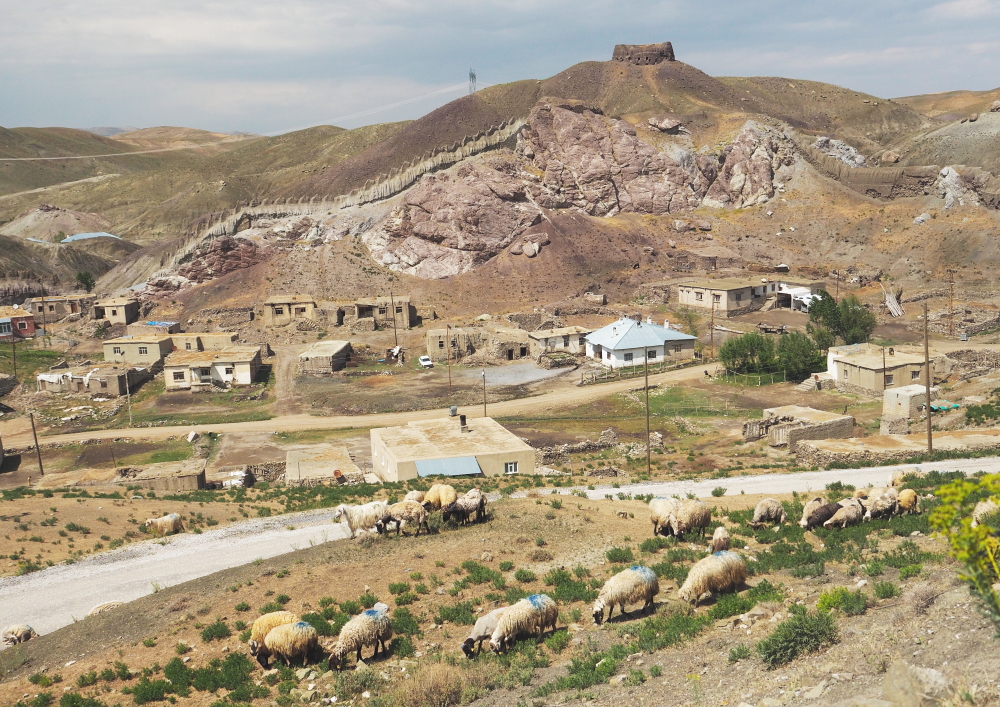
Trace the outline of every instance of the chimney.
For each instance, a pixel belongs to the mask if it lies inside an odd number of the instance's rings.
[[[653,320],[652,319],[650,316],[647,316],[647,320],[646,320],[648,324],[653,324]]]
[[[469,431],[467,423],[467,418],[465,414],[459,415],[460,426],[460,430],[464,433]]]

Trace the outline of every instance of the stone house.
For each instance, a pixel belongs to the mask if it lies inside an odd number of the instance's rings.
[[[54,370],[44,373],[39,373],[36,378],[38,392],[98,395],[110,397],[118,397],[134,392],[145,382],[153,377],[149,370],[122,366],[99,365]]]
[[[287,451],[286,456],[284,481],[286,486],[313,486],[321,484],[335,484],[349,481],[358,482],[364,478],[364,474],[354,461],[350,452],[346,446],[342,445],[321,444],[302,449]]]
[[[123,363],[134,366],[149,367],[157,370],[165,357],[171,352],[173,347],[171,337],[167,336],[125,336],[104,341],[103,346],[105,361],[110,362]]]
[[[795,405],[788,405],[775,408],[765,409],[761,420],[751,420],[743,425],[744,441],[754,441],[767,435],[769,445],[773,447],[787,446],[789,452],[794,453],[798,442],[802,440],[833,439],[846,439],[852,436],[855,421],[853,417]]]
[[[298,356],[298,369],[300,374],[307,375],[328,375],[344,368],[351,359],[353,351],[349,341],[330,340],[316,342]]]
[[[276,295],[265,300],[263,307],[263,315],[264,325],[268,327],[281,326],[300,320],[315,320],[317,305],[313,298],[305,295]]]
[[[645,357],[651,363],[658,363],[662,361],[681,361],[694,357],[696,337],[683,333],[678,330],[657,325],[650,322],[642,322],[629,318],[622,318],[586,336],[586,356],[600,361],[603,365],[614,368],[642,365]]]
[[[213,387],[226,388],[252,385],[261,365],[260,346],[234,346],[216,351],[179,351],[169,354],[163,364],[165,387],[167,391],[177,390],[206,391]]]
[[[593,332],[592,328],[577,326],[568,326],[559,328],[534,331],[528,333],[529,346],[531,355],[536,358],[544,353],[558,352],[572,354],[586,354],[586,336]]]
[[[372,319],[376,328],[395,328],[410,329],[415,319],[416,313],[409,296],[404,296],[379,297],[357,300],[353,303],[355,320]]]
[[[173,350],[178,351],[211,351],[225,349],[236,345],[238,334],[234,332],[217,332],[213,333],[181,333],[171,335]]]
[[[90,310],[95,297],[88,294],[77,294],[73,295],[44,296],[29,299],[24,302],[24,308],[32,312],[44,323],[58,321],[72,314],[82,314]]]
[[[127,325],[133,323],[139,318],[140,306],[137,299],[132,298],[111,298],[103,300],[95,301],[93,305],[93,319],[97,321],[105,321],[111,324],[122,324]]]
[[[7,340],[33,338],[36,334],[36,326],[34,315],[29,311],[17,305],[0,307],[0,340]]]
[[[434,362],[443,362],[448,360],[457,361],[466,356],[474,353],[485,344],[487,339],[485,330],[478,328],[467,328],[451,327],[450,332],[450,355],[448,345],[449,329],[445,328],[428,330],[425,336],[427,354]]]

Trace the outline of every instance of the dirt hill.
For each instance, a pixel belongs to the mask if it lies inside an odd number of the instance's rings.
[[[109,221],[98,213],[85,213],[64,209],[47,204],[41,204],[8,223],[0,225],[0,233],[21,238],[57,242],[63,237],[81,233],[105,232],[111,226]]]

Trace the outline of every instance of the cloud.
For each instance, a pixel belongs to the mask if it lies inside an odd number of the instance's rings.
[[[924,11],[926,16],[936,21],[945,20],[976,20],[1000,15],[1000,3],[996,0],[951,0],[951,1],[934,5]]]

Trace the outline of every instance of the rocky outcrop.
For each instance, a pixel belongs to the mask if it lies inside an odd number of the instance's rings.
[[[703,200],[704,205],[719,208],[742,208],[764,203],[775,195],[773,180],[775,171],[782,165],[790,165],[795,157],[790,146],[774,131],[753,121],[748,121],[736,136],[731,144],[724,149],[722,157],[722,167]]]
[[[823,136],[821,136],[811,145],[818,150],[844,163],[851,167],[862,167],[867,166],[867,161],[866,157],[853,147],[847,144],[842,141]]]
[[[267,259],[265,251],[249,240],[230,236],[222,236],[214,240],[209,244],[198,249],[192,253],[187,262],[178,269],[177,275],[191,282],[202,283],[240,269],[251,267]]]

